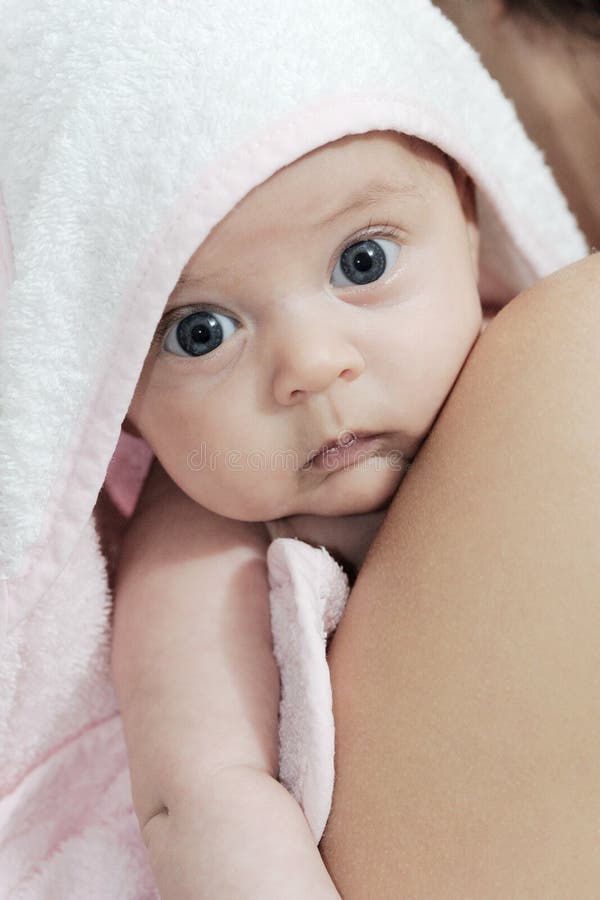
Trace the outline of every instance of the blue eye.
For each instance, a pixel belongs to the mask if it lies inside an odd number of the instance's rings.
[[[334,286],[357,285],[369,284],[378,280],[396,261],[400,252],[400,247],[395,241],[378,238],[379,239],[364,239],[349,246],[342,252],[331,275],[331,282]]]
[[[163,347],[166,351],[179,356],[191,356],[196,357],[205,355],[217,348],[229,337],[235,332],[238,322],[230,316],[210,310],[199,310],[181,319],[168,329],[164,340]]]

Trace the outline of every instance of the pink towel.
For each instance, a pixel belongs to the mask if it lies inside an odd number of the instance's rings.
[[[0,802],[0,897],[13,900],[146,900],[158,897],[133,809],[123,734],[108,676],[109,649],[104,616],[94,623],[103,639],[73,653],[69,679],[78,689],[74,697],[64,691],[68,704],[57,716],[51,693],[60,689],[55,678],[54,654],[65,655],[61,636],[51,633],[52,611],[71,586],[62,579],[12,634],[8,649],[20,655],[11,716],[15,731],[5,736],[8,753],[28,736],[29,741],[23,748],[23,759],[40,757],[23,772],[3,770],[3,798]],[[280,779],[302,805],[317,843],[320,839],[328,816],[333,786],[333,756],[334,738],[329,673],[325,657],[326,639],[340,619],[348,591],[347,577],[328,553],[297,540],[280,538],[271,543],[268,554],[274,648],[281,672],[282,690],[280,709]],[[84,594],[73,612],[69,642],[76,646],[78,632],[89,633],[95,607]],[[80,727],[60,743],[59,736],[67,721]],[[30,654],[27,648],[43,638],[48,652]],[[46,743],[54,744],[48,754],[38,755]]]
[[[334,778],[334,728],[330,679],[326,656],[327,637],[333,632],[342,614],[349,591],[348,580],[342,569],[324,548],[316,548],[296,539],[278,538],[270,545],[267,558],[269,575],[272,630],[275,654],[280,670],[281,690],[279,732],[280,744],[280,762],[279,779],[287,787],[303,808],[316,842],[321,840],[330,809]]]

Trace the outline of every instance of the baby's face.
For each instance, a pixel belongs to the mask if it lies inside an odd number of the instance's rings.
[[[183,270],[183,283],[173,291],[147,357],[128,415],[153,449],[165,470],[183,491],[208,509],[239,520],[260,521],[301,513],[337,515],[374,511],[388,502],[439,411],[481,327],[481,309],[476,285],[478,232],[469,215],[464,181],[455,181],[438,150],[390,133],[372,133],[327,145],[295,162],[252,191],[212,232]]]

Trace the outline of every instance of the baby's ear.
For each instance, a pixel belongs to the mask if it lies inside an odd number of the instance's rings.
[[[475,185],[472,178],[468,174],[455,160],[449,159],[450,166],[463,212],[470,246],[473,270],[477,277],[479,270],[479,254],[480,240]]]
[[[142,436],[135,425],[131,422],[127,416],[126,416],[121,425],[122,430],[131,435],[142,439]]]

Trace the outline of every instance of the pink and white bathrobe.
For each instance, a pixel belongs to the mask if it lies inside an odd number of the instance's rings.
[[[155,326],[183,267],[210,230],[249,190],[304,153],[347,134],[394,128],[432,142],[460,161],[476,181],[483,239],[480,293],[492,311],[539,277],[584,255],[585,244],[539,152],[526,138],[509,103],[452,26],[424,0],[94,0],[1,0],[0,9],[0,535],[2,651],[0,655],[0,900],[147,900],[158,897],[133,811],[123,734],[109,673],[111,596],[106,563],[118,549],[119,531],[105,515],[100,544],[98,500],[129,516],[152,455],[142,442],[120,432]],[[327,819],[333,781],[333,725],[324,636],[342,612],[347,590],[344,575],[323,549],[279,538],[269,552],[274,645],[282,675],[281,724],[281,779],[300,801],[318,841]]]

